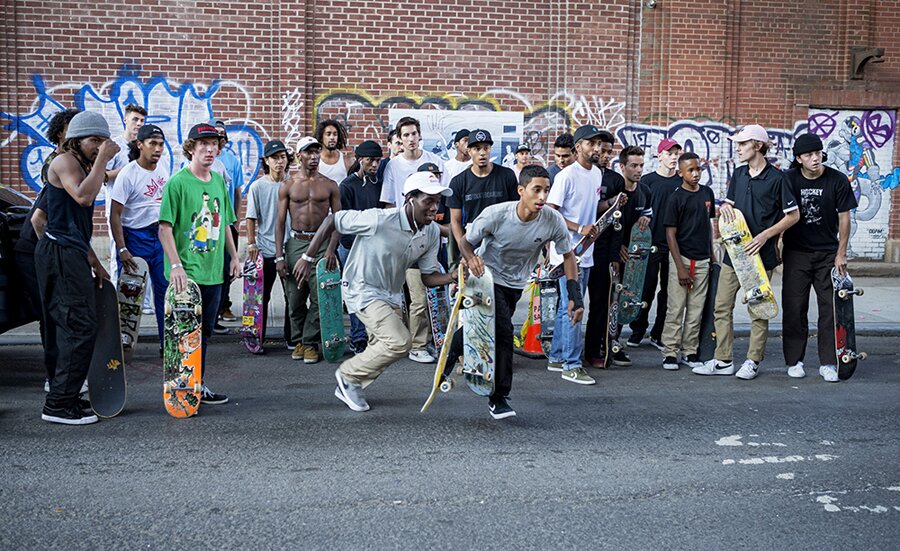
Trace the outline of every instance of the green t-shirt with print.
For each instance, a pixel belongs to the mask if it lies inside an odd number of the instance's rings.
[[[211,172],[211,181],[205,182],[197,178],[186,166],[171,176],[164,188],[160,210],[160,222],[171,223],[178,254],[188,277],[200,285],[214,285],[223,283],[224,257],[227,227],[235,222],[234,213],[223,177],[216,172]],[[165,277],[170,278],[170,260],[165,258]]]

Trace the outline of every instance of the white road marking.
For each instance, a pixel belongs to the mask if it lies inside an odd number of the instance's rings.
[[[791,472],[787,473],[778,474],[776,477],[777,479],[786,480],[792,480],[795,478],[795,474]]]

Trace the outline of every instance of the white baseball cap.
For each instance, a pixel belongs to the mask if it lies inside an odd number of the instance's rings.
[[[438,178],[432,172],[415,172],[407,178],[404,184],[403,191],[404,196],[414,191],[420,191],[426,194],[435,195],[451,196],[454,192],[448,187],[443,186]]]
[[[744,127],[737,133],[729,138],[732,142],[740,143],[752,140],[768,143],[770,140],[766,129],[760,125],[752,124]]]
[[[321,145],[315,138],[307,136],[300,139],[297,145],[297,151],[303,151],[308,148],[314,146],[322,147]]]

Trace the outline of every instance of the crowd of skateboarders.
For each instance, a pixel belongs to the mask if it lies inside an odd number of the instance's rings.
[[[658,158],[658,169],[644,175],[645,150],[635,146],[621,147],[616,171],[613,160],[616,139],[610,131],[588,124],[556,139],[550,171],[532,161],[526,144],[516,150],[516,171],[495,162],[492,136],[486,129],[461,130],[452,137],[455,157],[447,160],[421,148],[421,126],[415,118],[402,117],[386,138],[387,155],[376,141],[364,141],[351,149],[342,123],[327,119],[291,147],[276,138],[263,145],[262,174],[244,193],[241,163],[228,151],[226,125],[214,120],[191,126],[182,145],[186,165],[170,175],[160,161],[167,143],[162,128],[145,122],[146,110],[129,104],[123,117],[125,132],[115,139],[101,113],[68,109],[53,116],[47,135],[57,148],[42,167],[43,186],[16,247],[16,258],[34,301],[40,306],[47,381],[42,419],[67,425],[97,422],[83,393],[97,331],[92,289],[143,257],[148,266],[162,356],[164,294],[169,284],[179,291],[192,279],[202,294],[202,404],[225,404],[229,398],[212,390],[218,370],[205,361],[208,342],[235,315],[230,312],[229,284],[240,276],[244,259],[263,257],[265,317],[277,274],[286,299],[284,340],[293,360],[316,364],[322,355],[315,266],[320,259],[341,268],[343,301],[350,317],[349,356],[335,371],[335,396],[356,412],[369,410],[365,391],[387,367],[404,357],[423,364],[436,363],[425,288],[455,284],[458,263],[474,276],[493,273],[496,322],[495,380],[488,411],[496,420],[516,415],[509,403],[513,376],[513,314],[538,264],[563,266],[557,313],[549,351],[546,368],[572,384],[595,385],[597,373],[585,369],[632,365],[626,350],[649,344],[661,350],[661,368],[671,371],[686,366],[699,375],[731,375],[749,381],[759,374],[768,335],[768,320],[753,317],[746,361],[735,363],[733,313],[741,284],[728,254],[722,256],[717,219],[732,223],[741,212],[753,237],[744,250],[760,257],[767,275],[783,263],[784,364],[790,377],[804,377],[810,287],[818,297],[818,373],[827,381],[837,381],[832,306],[831,268],[846,273],[851,210],[857,206],[847,176],[823,164],[823,143],[812,133],[795,139],[791,169],[784,172],[768,161],[769,138],[765,128],[751,123],[731,136],[739,161],[720,202],[701,180],[705,161],[669,137],[650,152]],[[641,297],[647,305],[631,323],[625,349],[606,351],[611,263],[622,266],[628,257],[628,237],[634,226],[651,231],[652,245]],[[698,358],[699,331],[712,263],[721,265],[715,297],[716,354],[706,363]],[[95,201],[105,198],[111,238],[112,266],[103,266],[91,246]],[[620,227],[599,233],[595,221],[613,206],[621,210]],[[462,354],[461,331],[452,338],[451,364]],[[238,250],[240,222],[246,230],[246,254]],[[573,246],[586,236],[592,244],[576,256]],[[651,325],[649,305],[656,301],[656,315]],[[587,324],[582,322],[588,297]]]

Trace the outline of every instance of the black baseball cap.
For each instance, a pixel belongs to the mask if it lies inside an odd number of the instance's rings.
[[[207,138],[221,138],[215,126],[213,126],[207,123],[200,123],[193,126],[188,133],[188,139],[195,140]]]
[[[150,124],[144,124],[138,131],[136,139],[139,141],[143,141],[147,139],[155,138],[159,138],[165,140],[165,136],[161,128],[156,125]]]
[[[428,162],[423,164],[418,167],[417,172],[421,172],[442,173],[442,169],[434,163]]]
[[[584,139],[591,139],[600,135],[603,134],[604,131],[593,125],[583,125],[576,130],[574,134],[574,138],[575,144]]]
[[[490,133],[486,130],[481,129],[477,129],[469,132],[468,137],[468,148],[478,144],[485,143],[493,145],[493,142]]]
[[[794,142],[792,150],[795,157],[798,157],[806,153],[817,151],[822,151],[824,148],[822,140],[814,134],[807,133],[800,136]]]
[[[279,140],[271,140],[265,144],[264,151],[264,157],[269,157],[277,153],[282,152],[287,152],[287,148],[283,142]]]
[[[516,149],[515,153],[526,151],[530,152],[531,150],[530,146],[526,144],[519,144]]]
[[[380,145],[376,141],[368,140],[359,144],[355,149],[356,156],[362,158],[383,158],[383,151]]]
[[[457,143],[461,140],[469,137],[470,131],[467,129],[460,129],[455,135],[453,141],[453,143]]]

